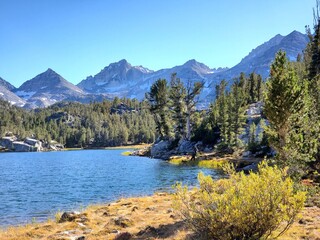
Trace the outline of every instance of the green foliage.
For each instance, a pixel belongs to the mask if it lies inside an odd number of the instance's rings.
[[[187,126],[186,139],[190,140],[191,139],[192,123],[192,119],[191,119],[195,111],[195,109],[197,101],[197,97],[201,92],[203,88],[204,84],[203,82],[194,82],[193,85],[191,81],[188,81],[186,85],[186,96],[184,100],[186,105],[186,122]]]
[[[275,59],[271,66],[270,73],[270,77],[267,83],[267,90],[265,96],[265,101],[264,112],[270,124],[270,125],[267,129],[270,144],[276,149],[280,160],[285,161],[286,159],[286,153],[283,151],[287,140],[287,135],[291,126],[290,117],[299,112],[303,107],[303,100],[302,98],[305,93],[303,85],[300,84],[299,79],[295,70],[288,62],[285,52],[279,51],[277,54]]]
[[[216,86],[216,98],[215,102],[211,104],[210,109],[209,121],[212,129],[215,129],[215,132],[220,132],[220,137],[223,143],[227,144],[230,147],[240,147],[242,144],[238,137],[243,133],[246,119],[245,116],[245,110],[250,102],[260,100],[263,84],[261,76],[254,74],[250,74],[251,78],[246,78],[245,74],[241,73],[239,78],[235,79],[231,87],[230,91],[226,91],[227,85],[226,81],[221,81],[220,85]]]
[[[166,79],[159,79],[152,85],[150,91],[145,95],[150,104],[150,109],[154,116],[157,128],[156,128],[161,138],[170,138],[174,136],[176,140],[183,138],[190,140],[192,133],[192,125],[193,123],[192,118],[194,114],[197,101],[197,97],[200,93],[203,87],[203,83],[199,82],[194,82],[188,81],[185,86],[182,81],[173,73],[171,79],[169,88]]]
[[[148,109],[148,105],[144,102],[140,102],[136,100],[131,100],[123,98],[112,101],[105,101],[101,103],[82,104],[76,103],[59,103],[46,108],[29,111],[13,106],[4,101],[0,101],[0,136],[4,136],[6,133],[11,132],[22,140],[26,137],[34,137],[45,142],[53,140],[60,142],[69,148],[78,147],[96,147],[117,146],[129,143],[152,143],[155,139],[155,123],[153,118]]]
[[[275,231],[280,235],[288,229],[294,221],[297,215],[304,205],[305,198],[305,193],[300,191],[294,193],[293,183],[291,179],[286,176],[286,172],[276,167],[267,166],[266,161],[259,164],[259,172],[246,175],[242,173],[236,173],[229,167],[230,178],[215,181],[209,176],[204,176],[201,172],[198,177],[200,188],[189,192],[187,187],[180,184],[176,185],[176,192],[174,206],[181,215],[199,236],[204,239],[221,239],[225,240],[240,239],[266,239],[272,235]]]
[[[152,85],[150,90],[151,91],[146,94],[146,97],[150,104],[150,111],[153,113],[155,120],[157,128],[157,131],[162,138],[165,136],[170,136],[171,131],[169,111],[169,91],[166,79],[159,79]]]
[[[175,138],[178,139],[185,138],[186,136],[186,129],[187,125],[186,116],[186,109],[187,107],[185,102],[186,94],[186,89],[180,79],[176,77],[176,74],[172,74],[170,85],[169,96],[171,101],[170,108],[172,112],[172,119],[174,123],[174,128]]]

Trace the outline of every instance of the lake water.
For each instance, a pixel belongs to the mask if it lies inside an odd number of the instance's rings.
[[[156,191],[168,191],[175,182],[180,181],[190,185],[197,185],[197,174],[201,171],[219,179],[219,174],[216,170],[202,169],[197,167],[175,166],[161,160],[139,157],[121,156],[122,150],[87,150],[83,151],[44,152],[36,153],[0,153],[0,227],[22,224],[33,221],[42,221],[48,218],[53,218],[57,211],[75,210],[86,206],[90,204],[110,202],[121,197],[148,195],[152,194]]]

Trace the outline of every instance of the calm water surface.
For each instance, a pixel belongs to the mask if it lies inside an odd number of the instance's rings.
[[[216,170],[202,169],[197,167],[175,166],[160,160],[141,157],[130,157],[121,155],[122,150],[87,150],[85,151],[47,152],[37,153],[6,153],[0,154],[0,227],[27,223],[33,220],[42,221],[53,216],[58,211],[74,210],[92,204],[109,202],[121,197],[148,195],[158,191],[170,190],[172,185],[178,180],[191,185],[196,185],[198,172],[202,171],[219,179],[219,174]]]

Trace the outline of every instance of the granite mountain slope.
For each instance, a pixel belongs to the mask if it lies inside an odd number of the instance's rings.
[[[61,76],[51,69],[49,68],[48,70],[25,82],[19,88],[15,90],[15,93],[26,101],[25,108],[47,107],[57,102],[64,101],[79,101],[83,100],[87,97],[87,93],[81,89],[66,80]]]
[[[25,82],[17,89],[9,83],[0,78],[0,86],[8,91],[2,90],[1,98],[6,99],[11,102],[20,106],[26,101],[25,108],[45,107],[60,101],[77,101],[81,102],[100,101],[106,98],[116,97],[114,96],[142,99],[155,81],[160,78],[164,78],[170,81],[172,73],[177,73],[177,76],[185,82],[190,81],[202,81],[204,84],[204,89],[200,97],[201,105],[205,108],[214,97],[214,86],[224,79],[231,83],[233,78],[238,77],[241,72],[248,74],[252,72],[260,74],[265,78],[269,76],[269,68],[275,56],[276,52],[281,49],[287,52],[287,55],[290,60],[295,60],[298,54],[302,53],[309,40],[307,35],[294,31],[286,36],[278,35],[254,49],[235,66],[231,68],[222,68],[212,69],[204,64],[194,60],[190,60],[183,64],[170,68],[154,71],[142,66],[133,66],[124,59],[118,62],[110,64],[98,73],[83,80],[76,86],[69,82],[57,73],[50,69]],[[14,99],[14,93],[19,96]]]

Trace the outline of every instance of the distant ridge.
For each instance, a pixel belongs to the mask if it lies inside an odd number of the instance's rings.
[[[286,51],[288,57],[291,61],[295,60],[298,54],[303,52],[309,40],[306,34],[302,34],[296,30],[285,36],[278,34],[266,42],[255,48],[236,65],[231,68],[211,68],[204,64],[192,59],[180,65],[170,68],[154,71],[142,66],[132,66],[127,60],[123,59],[117,62],[109,64],[98,73],[83,80],[76,86],[69,82],[50,68],[46,71],[29,80],[24,83],[17,89],[9,83],[0,78],[0,85],[8,91],[2,91],[2,99],[6,94],[11,96],[6,98],[12,98],[14,93],[18,95],[26,103],[24,107],[28,108],[45,107],[60,101],[77,101],[81,102],[100,101],[106,98],[111,98],[115,96],[142,99],[155,81],[160,78],[164,78],[170,81],[172,73],[177,73],[177,75],[183,82],[192,81],[200,81],[204,82],[204,89],[199,98],[205,108],[214,97],[214,86],[224,79],[231,83],[234,78],[239,76],[241,72],[248,74],[254,72],[261,75],[266,79],[269,75],[269,69],[276,53],[281,49]]]
[[[56,72],[49,68],[49,69],[24,83],[17,89],[14,91],[17,95],[26,101],[27,108],[46,107],[51,105],[57,102],[65,100],[72,98],[77,98],[85,96],[86,94],[84,91],[66,80]]]

